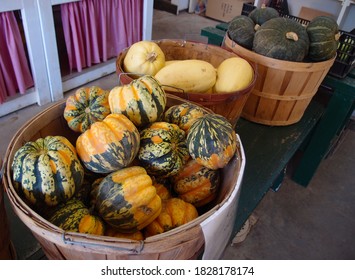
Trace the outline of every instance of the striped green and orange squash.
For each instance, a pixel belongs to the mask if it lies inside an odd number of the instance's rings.
[[[196,207],[200,207],[205,205],[213,200],[216,196],[220,183],[220,170],[218,169],[216,170],[210,169],[196,162],[195,160],[191,159],[178,174],[172,177],[173,186],[174,190],[178,195],[181,199],[192,204]]]
[[[139,149],[139,141],[140,139],[138,130],[134,124],[125,116],[122,114],[110,114],[102,121],[96,122],[86,131],[77,138],[76,149],[79,156],[86,168],[96,173],[109,173],[128,166],[134,159]]]
[[[224,168],[236,152],[237,146],[237,142],[236,135],[232,126],[225,117],[217,114],[210,114],[197,119],[196,122],[191,127],[187,135],[186,142],[190,155],[194,159],[200,164],[212,169]]]
[[[207,111],[200,107],[191,103],[183,103],[181,104],[172,106],[166,110],[163,116],[163,121],[175,124],[179,126],[179,128],[187,132],[190,127],[195,120],[200,117],[208,113]]]
[[[39,206],[43,205],[54,206],[66,201],[70,199],[82,185],[84,176],[84,170],[78,157],[75,148],[65,137],[59,136],[48,136],[44,138],[40,138],[35,141],[30,141],[26,143],[16,152],[12,163],[13,179],[16,183],[17,191],[27,199],[30,204]]]
[[[189,155],[185,140],[185,132],[176,125],[165,122],[155,122],[149,127],[141,131],[140,138],[141,138],[139,151],[137,156],[142,166],[146,169],[148,174],[160,177],[168,177],[176,174],[183,166],[187,162]]]
[[[340,35],[337,22],[333,18],[326,16],[318,16],[311,20],[306,29],[309,37],[310,42],[309,47],[309,58],[315,61],[324,61],[335,57],[337,51],[338,43]]]
[[[96,86],[92,86],[90,87],[83,87],[79,89],[72,95],[68,97],[66,101],[66,105],[64,111],[64,117],[67,122],[69,127],[74,131],[82,133],[88,129],[93,123],[97,121],[101,121],[111,112],[109,106],[108,99],[109,91],[106,91]]]
[[[197,218],[198,216],[198,212],[196,208],[190,203],[186,202],[179,198],[171,198],[166,200],[162,201],[162,209],[158,217],[153,221],[145,227],[144,232],[145,237],[149,237],[155,235],[163,233],[185,224]]]
[[[52,215],[48,219],[48,221],[62,229],[66,231],[84,233],[100,235],[104,234],[105,227],[103,222],[99,216],[93,215],[82,201],[75,199],[71,199],[63,204],[58,205]]]
[[[161,199],[157,194],[151,178],[147,173],[143,167],[137,166],[132,166],[114,172],[106,176],[100,183],[96,199],[95,209],[107,224],[121,232],[135,232],[143,228],[154,220],[159,214],[161,210]]]
[[[110,91],[109,98],[110,109],[112,113],[120,113],[126,116],[138,127],[142,127],[159,120],[165,110],[167,99],[165,92],[159,82],[154,77],[146,75],[133,81],[129,84],[115,87]]]

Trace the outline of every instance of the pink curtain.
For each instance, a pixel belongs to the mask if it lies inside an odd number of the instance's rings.
[[[12,12],[6,12],[0,13],[0,104],[6,101],[6,97],[12,96],[19,92],[22,94],[26,92],[26,89],[33,86],[34,84],[25,53],[24,47],[18,25],[14,13]]]
[[[70,70],[76,69],[79,73],[83,68],[92,66],[94,64],[106,61],[111,58],[117,56],[121,50],[142,39],[142,34],[143,0],[81,0],[83,1],[69,3],[61,5],[61,14],[64,34],[68,55]]]

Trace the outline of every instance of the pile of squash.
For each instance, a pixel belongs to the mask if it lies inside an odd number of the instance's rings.
[[[278,11],[273,8],[263,5],[259,8],[256,8],[250,12],[248,16],[244,15],[237,16],[229,22],[227,33],[229,37],[238,44],[243,47],[265,56],[277,59],[296,62],[317,62],[329,60],[335,57],[337,51],[340,34],[337,22],[333,18],[326,16],[320,16],[316,17],[305,26],[293,19],[286,17],[280,17]]]
[[[240,57],[231,57],[224,60],[216,69],[212,64],[207,61],[198,59],[166,60],[164,53],[157,43],[153,41],[139,41],[132,45],[128,50],[124,58],[122,68],[127,73],[145,75],[151,75],[156,78],[166,91],[173,92],[202,93],[210,94],[229,93],[245,89],[252,83],[254,76],[254,70],[250,64],[244,59]]]
[[[52,135],[25,143],[16,153],[12,162],[13,178],[18,193],[33,209],[55,225],[67,231],[140,240],[153,235],[165,232],[193,220],[213,203],[221,183],[221,171],[235,154],[237,147],[236,135],[230,123],[222,116],[213,113],[191,103],[183,103],[167,108],[167,96],[161,84],[152,75],[145,75],[134,80],[129,84],[117,86],[108,91],[95,86],[83,87],[67,98],[63,115],[68,127],[77,135],[75,146],[64,137]]]

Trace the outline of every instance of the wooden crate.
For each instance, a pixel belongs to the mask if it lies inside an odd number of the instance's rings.
[[[12,178],[11,164],[13,160],[15,152],[28,141],[33,141],[38,138],[50,135],[63,135],[74,144],[78,135],[70,130],[63,116],[65,101],[60,101],[45,110],[26,123],[14,136],[10,143],[6,153],[7,162],[4,171],[4,186],[8,194],[11,205],[15,213],[31,231],[41,245],[44,252],[49,259],[131,259],[196,259],[200,257],[207,259],[214,259],[220,257],[231,236],[239,197],[240,185],[244,171],[245,161],[243,149],[240,141],[235,155],[222,171],[222,181],[217,198],[214,204],[196,219],[184,225],[167,232],[150,237],[141,242],[137,241],[112,237],[66,232],[50,223],[26,204],[16,192]],[[169,107],[187,101],[168,94],[167,99]]]

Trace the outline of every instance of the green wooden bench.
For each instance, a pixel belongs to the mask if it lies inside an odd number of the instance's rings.
[[[208,44],[218,45],[221,46],[226,32],[228,28],[228,23],[220,23],[215,26],[211,26],[201,29],[200,34],[202,36],[206,36],[208,39]]]
[[[237,233],[266,193],[271,189],[277,191],[284,177],[286,168],[288,164],[298,150],[309,136],[324,112],[324,107],[316,102],[311,102],[300,121],[292,125],[280,127],[273,127],[250,122],[240,117],[236,127],[236,131],[240,137],[245,153],[246,161],[246,165],[242,183],[233,236]]]

